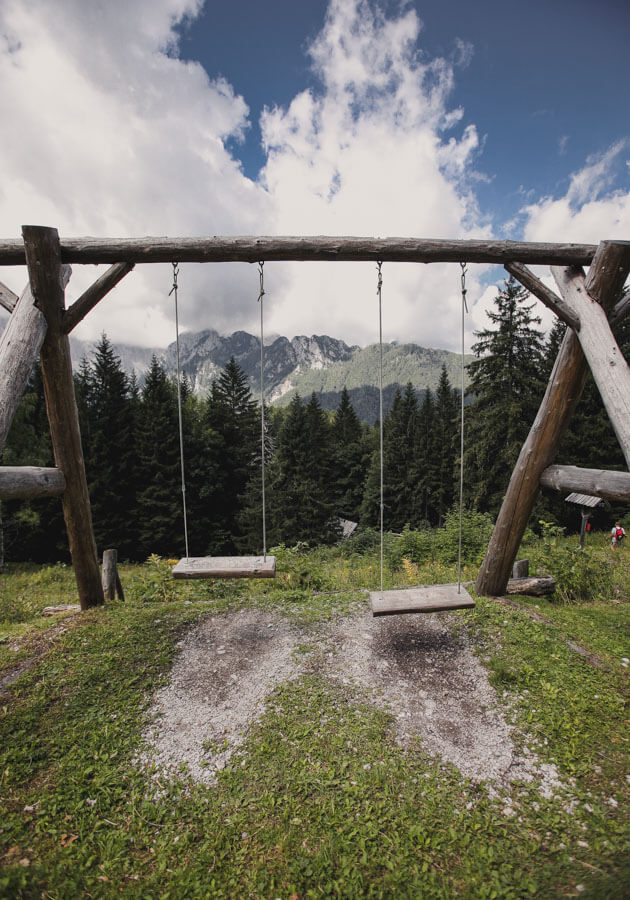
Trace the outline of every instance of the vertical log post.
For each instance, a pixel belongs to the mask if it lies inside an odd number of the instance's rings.
[[[45,317],[35,305],[29,284],[15,306],[0,340],[0,451],[4,445],[15,413],[28,382],[45,337],[47,326]]]
[[[56,229],[36,226],[24,226],[22,230],[31,289],[36,303],[46,318],[48,328],[41,350],[41,361],[47,410],[56,465],[65,474],[66,488],[62,500],[64,516],[81,609],[86,609],[103,603],[104,599],[94,536],[81,442],[68,337],[63,334],[64,291],[61,271],[59,237]]]
[[[103,552],[102,577],[102,583],[105,601],[113,601],[116,593],[123,602],[124,600],[124,595],[117,568],[117,549],[108,549]]]
[[[588,367],[578,339],[573,331],[568,330],[561,346],[540,408],[513,471],[475,587],[477,594],[495,596],[504,592],[539,489],[540,478],[544,469],[552,463],[583,389]],[[585,286],[590,296],[597,300],[608,312],[618,299],[630,269],[630,248],[627,242],[606,242],[600,243],[588,273]]]

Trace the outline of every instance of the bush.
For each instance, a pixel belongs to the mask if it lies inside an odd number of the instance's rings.
[[[482,561],[488,545],[493,529],[493,523],[491,517],[487,514],[465,509],[462,516],[462,565],[479,565]],[[445,564],[457,563],[459,548],[459,509],[454,509],[447,514],[444,526],[436,532],[435,543],[435,553],[439,561]]]
[[[407,524],[400,536],[391,536],[385,554],[387,563],[391,571],[395,571],[401,567],[404,559],[415,565],[423,565],[434,557],[435,532],[430,529],[418,530],[411,530]]]
[[[143,565],[141,571],[131,582],[129,590],[130,599],[137,602],[167,602],[179,599],[179,591],[180,587],[173,577],[172,572],[173,560],[166,560],[153,553]]]
[[[575,545],[574,539],[564,539],[564,529],[548,522],[541,521],[543,558],[540,565],[557,580],[555,599],[565,604],[576,604],[587,602],[611,600],[615,594],[615,587],[613,577],[613,562],[605,552],[581,548]]]

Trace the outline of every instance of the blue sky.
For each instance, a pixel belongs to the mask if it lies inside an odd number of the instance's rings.
[[[463,124],[475,123],[483,143],[474,163],[483,177],[476,189],[482,209],[496,218],[499,229],[516,216],[526,198],[567,192],[570,174],[583,166],[587,158],[628,137],[628,42],[630,38],[630,3],[624,0],[530,0],[527,4],[506,0],[422,0],[408,5],[416,10],[422,23],[417,52],[423,58],[443,57],[455,64],[455,78],[449,104],[464,109]],[[266,160],[258,121],[264,106],[286,106],[300,90],[321,88],[311,69],[307,49],[323,25],[328,0],[309,0],[301,3],[290,0],[241,0],[232,3],[208,2],[196,21],[179,26],[181,57],[200,61],[211,77],[224,76],[249,105],[251,124],[243,143],[230,144],[248,176],[256,178]],[[379,6],[395,15],[401,4],[385,0]],[[628,173],[620,159],[616,167],[620,179]]]
[[[626,0],[531,0],[527,5],[498,0],[402,2],[367,0],[231,0],[29,0],[0,0],[0,115],[7,126],[0,147],[0,228],[2,237],[18,237],[23,222],[56,225],[62,235],[347,234],[383,236],[475,237],[594,242],[607,238],[630,239],[630,136],[627,65],[630,7]],[[327,333],[361,345],[375,340],[375,274],[370,264],[275,264],[266,266],[267,333],[300,334]],[[459,273],[451,266],[385,266],[385,337],[452,349],[458,346]],[[169,267],[138,267],[82,325],[81,337],[94,340],[104,328],[113,340],[161,346],[174,339]],[[182,266],[180,322],[188,329],[256,330],[257,281],[252,266]],[[467,337],[487,323],[486,312],[504,276],[502,269],[479,266],[470,268]],[[67,294],[70,302],[99,272],[76,268]],[[0,271],[0,279],[20,293],[26,272]]]

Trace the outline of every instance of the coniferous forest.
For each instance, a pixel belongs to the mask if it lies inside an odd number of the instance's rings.
[[[177,386],[154,357],[143,384],[124,372],[105,334],[90,359],[83,359],[75,381],[97,550],[117,547],[120,559],[143,560],[153,553],[172,558],[184,554]],[[378,527],[380,511],[379,429],[360,421],[345,389],[335,412],[324,412],[315,393],[303,399],[296,395],[284,410],[266,406],[264,439],[267,546],[305,542],[314,545],[339,540],[342,518],[358,522],[361,529]],[[464,501],[467,508],[495,517],[521,446],[538,409],[565,328],[559,321],[545,339],[528,293],[510,278],[496,297],[487,328],[476,333],[465,412]],[[242,369],[231,358],[205,397],[196,397],[184,375],[181,382],[183,444],[190,555],[258,553],[262,550],[261,414]],[[387,531],[438,526],[459,500],[460,396],[443,368],[437,391],[419,393],[410,385],[397,390],[383,424],[384,516]],[[69,557],[59,499],[5,502],[1,505],[4,555],[7,560],[54,561]],[[562,446],[558,462],[594,468],[624,469],[624,460],[591,377]],[[2,465],[53,465],[41,376],[36,369],[15,418],[2,456]],[[559,494],[541,493],[534,516],[575,528],[580,515]],[[630,327],[627,321],[618,325],[616,337],[626,359],[630,354]]]

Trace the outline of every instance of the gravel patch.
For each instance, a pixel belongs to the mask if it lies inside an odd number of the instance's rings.
[[[506,721],[495,691],[481,662],[474,654],[465,630],[453,630],[453,618],[447,614],[428,614],[420,616],[402,616],[373,619],[369,614],[342,621],[337,627],[335,638],[338,648],[335,663],[337,676],[371,689],[376,702],[393,713],[395,738],[405,748],[419,738],[431,754],[456,766],[463,776],[475,782],[487,781],[506,784],[518,780],[537,780],[544,795],[550,796],[561,788],[560,776],[554,766],[542,763],[529,753],[519,755],[512,739],[513,729]]]
[[[297,630],[278,616],[255,610],[241,610],[234,613],[216,615],[197,626],[180,643],[181,651],[174,664],[168,684],[155,694],[151,712],[152,724],[145,736],[150,750],[141,757],[144,763],[154,762],[158,769],[173,774],[185,766],[194,781],[209,784],[214,783],[218,771],[226,766],[234,752],[241,746],[251,725],[263,714],[267,697],[277,685],[295,676],[297,668],[291,653],[299,638]]]
[[[483,665],[474,654],[465,630],[453,628],[454,618],[446,613],[373,619],[369,610],[313,629],[294,626],[276,614],[248,609],[214,616],[191,630],[183,641],[168,684],[155,694],[151,712],[151,723],[145,735],[147,748],[141,760],[146,764],[155,763],[158,770],[176,774],[184,764],[194,781],[210,784],[242,744],[251,725],[263,715],[267,698],[276,686],[306,671],[314,671],[332,680],[364,689],[369,700],[393,714],[395,740],[405,748],[419,739],[430,754],[457,767],[464,777],[500,788],[518,780],[534,781],[546,797],[563,789],[556,767],[541,763],[532,752],[516,750],[513,727],[508,724]],[[293,653],[298,644],[314,645],[313,653]]]

